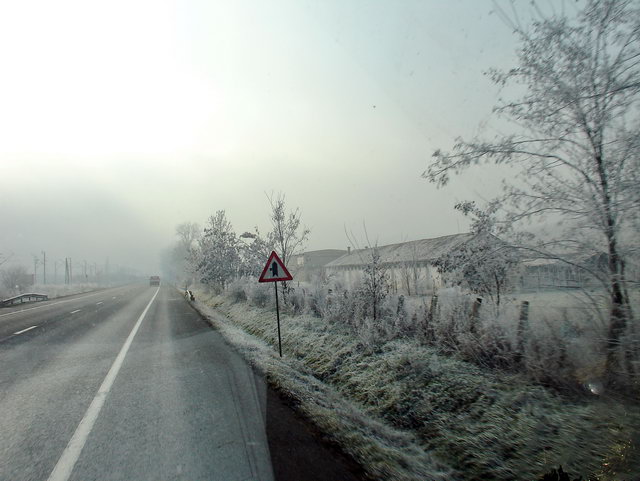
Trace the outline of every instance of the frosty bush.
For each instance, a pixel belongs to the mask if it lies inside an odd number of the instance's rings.
[[[331,297],[327,297],[327,303],[325,313],[325,318],[334,322],[342,322],[355,328],[356,310],[358,310],[359,299],[353,296],[353,294],[346,290],[339,293],[335,293]]]
[[[250,303],[257,307],[266,307],[272,300],[272,290],[270,285],[254,283],[248,290],[248,295]]]
[[[309,291],[303,290],[306,296],[306,312],[315,317],[325,317],[329,307],[333,301],[333,294],[329,295],[329,291],[328,284],[320,279],[317,279],[312,285],[311,289]]]
[[[416,325],[409,316],[408,313],[405,302],[405,297],[401,295],[397,297],[395,307],[394,328],[398,336],[405,337],[409,337],[415,335],[416,329]]]
[[[311,315],[315,317],[323,317],[323,314],[326,307],[326,298],[319,296],[314,296],[313,294],[309,294],[307,301],[307,308],[306,312]]]
[[[579,318],[569,309],[561,309],[546,318],[538,316],[530,327],[529,321],[522,321],[522,304],[507,299],[499,306],[490,299],[479,301],[476,297],[458,287],[441,289],[437,295],[419,300],[415,297],[391,296],[386,293],[376,301],[377,319],[373,318],[370,292],[362,285],[348,291],[324,278],[288,290],[286,301],[281,299],[281,309],[295,317],[307,315],[345,326],[353,332],[368,349],[379,349],[386,343],[403,338],[416,340],[442,354],[455,357],[486,369],[498,369],[523,374],[540,383],[564,389],[581,389],[602,381],[604,374],[604,354],[601,340],[606,334],[606,325],[598,320],[598,313],[580,307]],[[248,302],[260,308],[273,308],[275,304],[272,285],[258,284],[253,278],[233,281],[227,289],[227,296],[233,303]],[[620,359],[628,383],[640,390],[640,361],[634,358]],[[630,345],[619,352],[632,352],[636,347],[638,336],[631,332],[621,340]]]
[[[389,283],[386,271],[380,262],[380,256],[376,248],[371,250],[369,263],[365,265],[363,275],[362,284],[356,291],[356,296],[359,298],[361,306],[364,312],[362,317],[365,318],[370,315],[375,320],[383,316],[382,308],[382,304],[388,293],[389,289]]]
[[[370,350],[378,347],[382,341],[382,337],[379,331],[379,324],[370,318],[365,318],[359,325],[356,329],[356,333],[364,345]]]
[[[242,280],[237,280],[230,284],[227,293],[228,297],[235,303],[243,302],[247,302],[247,296],[245,290],[245,282]]]
[[[284,302],[287,311],[291,314],[295,315],[299,315],[305,312],[305,308],[306,304],[305,295],[302,290],[298,290],[294,289],[289,286],[287,289],[286,302]]]

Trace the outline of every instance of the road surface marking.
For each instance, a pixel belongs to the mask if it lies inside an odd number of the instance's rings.
[[[75,301],[87,297],[92,297],[100,294],[99,292],[94,294],[90,294],[79,298],[64,300],[52,303],[20,310],[7,313],[3,314],[0,314],[0,317],[3,317],[16,314],[23,312],[42,308],[60,304]]]
[[[98,305],[100,305],[104,303],[101,301],[95,304]]]
[[[31,326],[31,327],[15,332],[14,335],[18,335],[33,329],[39,326]]]
[[[123,363],[125,357],[139,328],[151,305],[157,296],[159,289],[158,288],[140,316],[125,342],[88,409],[76,429],[72,437],[47,480],[48,481],[67,481],[70,477],[74,467],[105,401],[108,394]]]
[[[115,297],[112,297],[112,299],[116,299],[117,296],[113,296]]]
[[[74,314],[81,311],[83,309],[76,309],[78,310],[71,311],[71,313],[69,314]]]

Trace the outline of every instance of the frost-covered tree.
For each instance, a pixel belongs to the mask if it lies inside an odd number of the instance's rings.
[[[13,254],[0,253],[0,266],[1,266],[11,259],[12,255]]]
[[[413,294],[417,295],[419,290],[420,266],[418,253],[416,244],[415,243],[411,245],[411,256],[410,260],[402,265],[400,269],[400,274],[402,286],[406,290],[407,295],[411,296],[413,287]]]
[[[283,193],[268,196],[271,210],[270,215],[272,230],[268,235],[267,242],[279,255],[281,259],[286,266],[290,257],[302,251],[309,237],[310,231],[307,227],[302,224],[301,213],[299,207],[287,212],[285,197]],[[284,301],[286,302],[288,289],[286,281],[281,283]]]
[[[198,223],[192,222],[185,222],[176,226],[176,233],[178,241],[174,248],[173,256],[178,263],[180,273],[184,276],[186,287],[193,281],[197,265],[198,255],[198,241],[202,233],[202,231]]]
[[[364,268],[362,284],[357,291],[356,294],[363,303],[365,317],[370,314],[375,321],[380,318],[382,304],[388,293],[389,289],[389,282],[386,270],[380,261],[380,255],[377,248],[371,248],[370,256],[367,263]]]
[[[230,280],[237,276],[240,266],[239,241],[229,221],[224,210],[220,210],[208,219],[208,224],[199,242],[197,269],[201,282],[211,285],[215,285],[224,289]]]
[[[178,285],[184,285],[184,275],[183,271],[184,263],[184,258],[180,256],[176,244],[167,247],[160,252],[160,266],[163,278],[169,282]]]
[[[179,246],[186,255],[190,255],[201,234],[201,229],[198,223],[192,222],[184,222],[176,226],[176,234],[178,238]]]
[[[25,266],[21,265],[14,265],[8,267],[2,271],[2,284],[8,291],[13,292],[16,290],[17,285],[19,290],[24,287],[29,281],[29,275]]]
[[[241,268],[240,269],[240,275],[244,276],[255,277],[259,276],[267,260],[270,253],[269,247],[267,241],[261,236],[257,226],[253,232],[246,232],[240,235],[241,242],[239,248]]]
[[[551,218],[559,223],[552,237],[532,248],[543,255],[572,262],[600,280],[608,293],[610,308],[607,348],[607,367],[610,375],[619,370],[619,343],[633,318],[627,288],[626,266],[631,252],[637,252],[637,233],[640,204],[639,174],[640,160],[640,120],[639,116],[640,84],[640,8],[638,0],[588,0],[581,11],[573,18],[557,14],[540,18],[527,28],[514,27],[519,44],[519,66],[507,71],[491,70],[490,75],[498,85],[516,87],[512,92],[524,92],[518,99],[501,101],[494,110],[512,123],[511,134],[489,139],[457,140],[451,152],[437,150],[424,176],[440,186],[446,185],[451,175],[483,162],[508,165],[518,172],[513,181],[507,184],[500,202],[505,208],[504,225],[526,221],[535,222]],[[590,267],[589,258],[601,257],[605,253],[605,272],[598,272]]]
[[[493,210],[485,211],[477,208],[473,202],[461,202],[454,207],[466,215],[473,216],[471,232],[475,234],[473,238],[448,252],[439,258],[434,263],[439,273],[445,274],[451,278],[458,284],[464,285],[471,291],[482,296],[487,296],[493,300],[498,307],[500,305],[501,297],[510,287],[510,280],[520,261],[519,256],[514,248],[505,244],[494,235],[495,224],[492,218]]]
[[[280,194],[268,196],[271,210],[270,214],[270,218],[272,229],[268,236],[268,241],[273,247],[279,255],[281,259],[286,265],[288,260],[291,256],[299,253],[304,247],[309,237],[310,231],[307,227],[302,224],[301,213],[299,207],[287,212],[285,196],[282,192]]]
[[[176,226],[175,231],[177,238],[173,244],[162,251],[161,256],[161,264],[163,275],[168,279],[180,286],[187,286],[193,282],[196,267],[198,246],[197,241],[201,234],[201,230],[198,224],[193,222],[184,222]]]

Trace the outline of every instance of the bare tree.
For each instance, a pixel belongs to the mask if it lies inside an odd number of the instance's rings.
[[[10,260],[13,256],[12,252],[8,254],[4,253],[0,253],[0,266],[1,266]]]
[[[435,263],[439,273],[449,275],[459,284],[465,285],[470,291],[482,296],[488,296],[499,308],[502,296],[511,286],[509,281],[520,261],[520,257],[514,248],[507,245],[493,235],[494,224],[491,211],[487,212],[477,208],[473,202],[461,202],[454,207],[463,213],[474,217],[472,228],[473,238],[438,258]]]
[[[276,194],[267,195],[271,207],[270,218],[272,226],[272,231],[268,234],[267,241],[278,253],[285,266],[290,257],[301,252],[307,242],[310,231],[307,227],[302,224],[300,208],[295,208],[294,210],[287,212],[285,197],[283,192]],[[286,281],[281,283],[284,303],[286,302],[288,289]]]
[[[381,260],[380,252],[378,246],[377,240],[372,245],[365,222],[363,220],[363,230],[364,238],[367,244],[362,250],[356,236],[345,229],[345,234],[363,266],[363,270],[361,282],[359,286],[355,291],[355,295],[360,299],[363,309],[363,318],[366,318],[370,313],[374,321],[380,319],[382,312],[382,305],[389,292],[391,285],[390,279],[385,264]]]
[[[26,268],[22,265],[15,265],[7,268],[2,271],[2,280],[3,286],[11,292],[15,292],[16,288],[19,290],[23,288],[29,281],[29,275]]]
[[[482,162],[508,165],[517,171],[516,179],[506,186],[500,201],[505,207],[504,226],[512,226],[521,221],[535,222],[550,217],[561,223],[552,238],[536,246],[534,250],[552,258],[567,259],[569,253],[579,253],[585,259],[606,253],[606,270],[601,274],[590,268],[588,262],[576,263],[599,279],[608,292],[610,309],[607,349],[607,368],[611,375],[620,368],[618,350],[620,340],[632,319],[625,270],[629,253],[637,249],[637,235],[628,234],[637,230],[640,205],[638,182],[640,162],[640,124],[638,113],[640,86],[640,9],[637,0],[589,0],[573,20],[561,15],[539,18],[527,30],[514,25],[519,44],[519,66],[507,71],[490,70],[491,78],[499,85],[516,86],[525,93],[515,101],[501,101],[494,110],[511,122],[514,133],[488,140],[478,138],[468,141],[458,138],[452,152],[436,151],[424,177],[441,186],[446,185],[451,174]]]
[[[194,247],[194,243],[196,243],[200,237],[201,233],[201,229],[198,223],[192,222],[184,222],[176,226],[176,235],[178,236],[179,244],[184,252],[189,255]]]
[[[270,218],[272,226],[272,230],[268,236],[268,241],[272,244],[286,266],[287,261],[291,256],[299,253],[307,242],[310,231],[307,227],[302,224],[300,208],[295,208],[294,210],[287,212],[285,196],[282,192],[276,195],[272,194],[267,196],[271,207]]]
[[[162,252],[161,257],[161,262],[163,275],[179,285],[184,285],[186,289],[194,280],[197,257],[198,241],[201,235],[201,228],[196,222],[184,222],[177,225],[175,229],[177,240],[169,247]]]
[[[389,279],[386,270],[382,264],[377,246],[375,246],[367,253],[369,256],[369,261],[364,267],[362,282],[360,288],[356,291],[356,295],[360,297],[363,302],[364,308],[364,315],[365,317],[371,312],[373,320],[378,320],[381,316],[382,304],[389,291]]]

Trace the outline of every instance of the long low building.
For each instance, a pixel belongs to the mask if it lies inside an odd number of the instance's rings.
[[[474,234],[464,233],[375,247],[380,257],[380,262],[387,274],[393,291],[405,293],[409,295],[422,295],[430,293],[442,286],[442,279],[434,264],[435,260],[474,238]],[[324,268],[325,273],[344,283],[348,289],[359,283],[362,278],[366,265],[370,264],[374,248],[365,248],[352,251],[326,264]]]
[[[324,267],[329,263],[347,253],[347,250],[333,249],[326,249],[322,250],[310,251],[301,254],[293,255],[288,262],[288,268],[296,280],[303,281],[311,281],[314,276],[321,274]]]
[[[413,295],[427,295],[444,286],[448,279],[442,277],[435,265],[436,260],[474,240],[475,234],[464,233],[350,251],[325,265],[324,273],[347,289],[351,289],[361,283],[366,267],[371,263],[374,251],[378,252],[380,264],[386,272],[392,292]],[[522,257],[518,266],[511,272],[509,282],[511,288],[530,290],[543,290],[599,288],[603,285],[590,273],[599,273],[603,279],[607,279],[607,257],[605,253],[596,254],[585,252],[578,254],[565,254],[563,261],[558,258],[530,258]],[[626,278],[637,284],[640,277],[640,266],[633,261],[627,264]],[[498,247],[502,241],[492,236]]]

